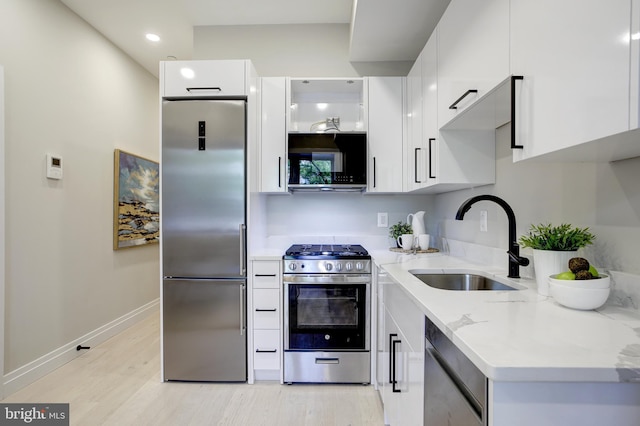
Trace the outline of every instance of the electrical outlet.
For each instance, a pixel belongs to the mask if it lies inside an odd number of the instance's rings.
[[[384,212],[379,212],[377,215],[377,226],[380,227],[387,228],[388,226],[388,213]]]
[[[483,232],[487,232],[488,230],[488,212],[485,210],[481,210],[480,213],[480,231]]]

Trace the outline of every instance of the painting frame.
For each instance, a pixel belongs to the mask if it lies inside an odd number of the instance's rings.
[[[160,222],[159,203],[159,163],[141,156],[119,149],[115,149],[114,154],[113,230],[113,249],[117,250],[142,246],[159,243]]]

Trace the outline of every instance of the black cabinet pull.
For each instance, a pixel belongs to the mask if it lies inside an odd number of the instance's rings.
[[[186,89],[188,92],[195,91],[203,90],[207,91],[214,90],[219,92],[223,90],[219,87],[187,87]]]
[[[464,98],[470,94],[474,93],[478,93],[478,90],[474,89],[469,89],[459,98],[451,105],[450,104],[449,109],[457,109],[457,104],[463,100]]]
[[[430,138],[428,139],[429,145],[429,178],[436,178],[436,177],[432,172],[433,168],[432,159],[432,142],[435,142],[436,139],[434,138]]]
[[[511,149],[523,149],[523,145],[519,144],[516,144],[516,96],[515,92],[517,80],[523,80],[523,76],[511,76]]]
[[[389,361],[389,383],[393,385],[394,375],[393,371],[394,369],[395,359],[394,350],[393,352],[394,344],[393,346],[394,337],[397,337],[397,334],[393,333],[389,333],[389,350],[390,354]]]
[[[256,274],[253,276],[258,277],[276,277],[276,274]]]
[[[282,157],[279,156],[278,159],[278,186],[280,189],[281,185],[281,163]]]
[[[276,308],[268,309],[262,309],[256,308],[255,311],[258,312],[276,312],[277,310]]]
[[[394,340],[392,343],[392,352],[394,355],[393,357],[394,361],[393,366],[392,383],[392,392],[396,393],[400,393],[401,389],[396,388],[397,381],[396,378],[396,366],[395,362],[396,356],[396,344],[402,343],[401,342],[401,340]]]
[[[266,350],[256,349],[256,353],[276,353],[277,351],[276,349],[270,350]]]
[[[376,157],[373,157],[373,188],[377,187],[376,186]]]
[[[415,174],[414,179],[415,183],[420,183],[422,182],[418,180],[418,151],[422,149],[420,148],[415,148],[414,151],[414,168]]]

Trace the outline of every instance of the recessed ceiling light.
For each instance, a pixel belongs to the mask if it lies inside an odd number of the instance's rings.
[[[147,40],[154,42],[156,42],[160,41],[160,37],[158,35],[151,33],[147,33],[146,36]]]

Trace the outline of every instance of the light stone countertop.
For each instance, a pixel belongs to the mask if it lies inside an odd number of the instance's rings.
[[[640,317],[638,311],[607,305],[593,311],[573,310],[559,305],[553,298],[539,295],[533,279],[508,279],[505,269],[500,270],[452,256],[440,254],[418,255],[399,255],[385,251],[372,251],[372,257],[406,292],[417,305],[471,360],[490,379],[497,381],[606,382],[629,382],[640,383]],[[431,288],[408,272],[415,269],[431,272],[471,272],[490,277],[525,289],[516,291],[450,291]]]

